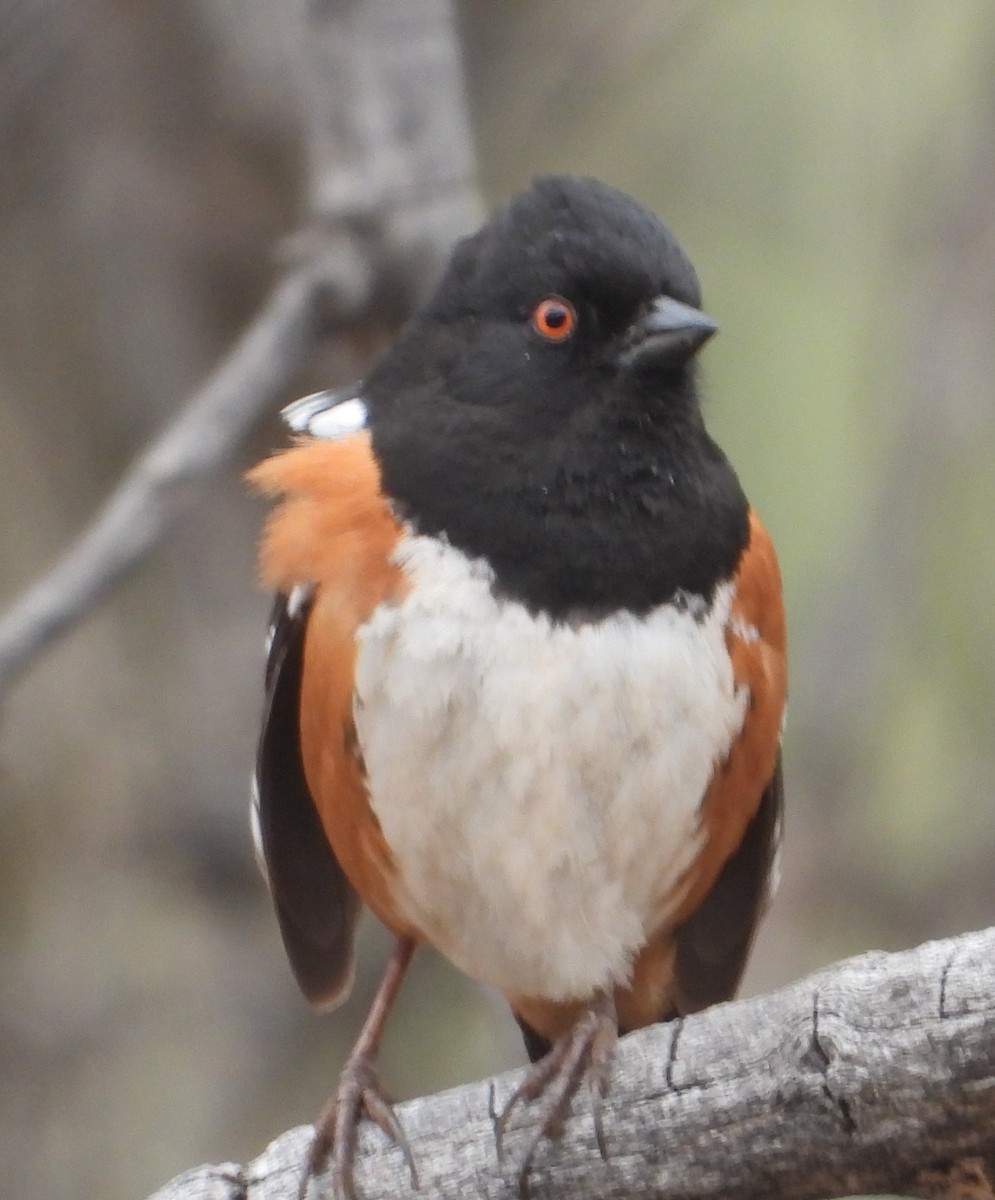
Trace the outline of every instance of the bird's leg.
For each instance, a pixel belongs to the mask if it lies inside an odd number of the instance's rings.
[[[602,1125],[603,1100],[609,1088],[611,1067],[618,1038],[618,1023],[613,991],[601,989],[581,1013],[567,1033],[555,1042],[547,1054],[530,1067],[523,1081],[510,1097],[500,1114],[495,1114],[494,1122],[498,1158],[502,1158],[505,1133],[512,1113],[522,1103],[545,1098],[539,1113],[537,1127],[530,1140],[518,1174],[519,1193],[524,1196],[528,1195],[528,1176],[536,1153],[543,1139],[559,1137],[573,1100],[586,1077],[591,1097],[596,1138],[601,1156],[607,1160],[607,1150]]]
[[[377,1074],[374,1064],[388,1017],[414,952],[415,944],[411,938],[398,938],[358,1038],[341,1074],[337,1088],[317,1119],[298,1193],[298,1200],[304,1200],[310,1179],[322,1172],[330,1158],[333,1194],[343,1200],[356,1200],[353,1172],[360,1120],[365,1116],[375,1122],[401,1151],[410,1172],[413,1186],[418,1187],[417,1173],[410,1147]]]

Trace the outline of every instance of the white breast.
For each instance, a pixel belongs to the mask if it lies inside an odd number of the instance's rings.
[[[724,756],[743,723],[747,697],[736,690],[725,641],[732,585],[719,588],[711,607],[663,605],[641,620],[620,613],[595,623],[557,624],[491,592],[492,572],[483,560],[471,561],[439,539],[408,534],[396,553],[413,586],[403,604],[380,607],[361,631],[354,709],[372,803],[404,880],[400,906],[431,942],[467,974],[511,992],[560,1000],[588,995],[595,987],[626,980],[634,956],[676,900],[674,890],[700,848],[699,805],[715,764]]]

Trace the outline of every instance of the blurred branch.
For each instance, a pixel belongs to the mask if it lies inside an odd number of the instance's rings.
[[[317,278],[308,271],[295,271],[280,284],[226,360],[218,367],[173,423],[139,455],[93,521],[57,563],[20,598],[0,620],[0,693],[47,646],[95,607],[114,585],[157,546],[178,515],[196,499],[190,485],[204,480],[229,460],[246,430],[298,367],[314,334]]]
[[[119,581],[158,546],[179,515],[193,507],[206,480],[231,460],[248,428],[299,371],[321,334],[331,328],[342,332],[377,317],[393,323],[403,318],[453,242],[477,217],[472,148],[466,117],[453,15],[448,0],[309,0],[302,44],[308,82],[305,132],[310,164],[312,221],[290,246],[295,260],[247,331],[167,430],[139,455],[97,516],[57,563],[0,618],[0,695],[47,647],[95,608]]]
[[[604,1117],[610,1162],[600,1162],[589,1115],[578,1105],[561,1142],[546,1147],[535,1175],[535,1191],[545,1197],[668,1200],[692,1196],[795,1200],[859,1193],[990,1200],[995,1172],[995,928],[893,954],[869,954],[838,965],[770,996],[727,1005],[623,1039]],[[515,1130],[511,1134],[511,1162],[502,1173],[495,1159],[488,1086],[479,1083],[408,1103],[398,1109],[418,1162],[422,1198],[467,1195],[506,1200],[513,1192]],[[165,1186],[151,1200],[289,1200],[296,1195],[310,1130],[299,1128],[282,1135],[253,1164],[196,1168]],[[409,1195],[411,1190],[402,1158],[378,1131],[366,1130],[361,1140],[357,1183],[365,1196]],[[499,1077],[494,1086],[499,1104],[521,1078],[519,1072]]]

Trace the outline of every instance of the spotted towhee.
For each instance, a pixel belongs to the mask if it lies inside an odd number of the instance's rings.
[[[478,233],[458,243],[438,288],[360,388],[306,398],[286,410],[298,442],[252,471],[253,484],[281,497],[262,539],[262,578],[278,592],[266,677],[266,707],[258,761],[256,829],[287,952],[302,990],[316,1007],[334,1006],[350,988],[356,916],[366,903],[397,938],[397,948],[334,1099],[319,1121],[308,1171],[319,1170],[331,1150],[335,1186],[350,1196],[358,1119],[370,1115],[411,1155],[372,1067],[387,1012],[415,945],[425,943],[508,997],[534,1065],[497,1121],[499,1141],[512,1108],[542,1100],[519,1180],[525,1180],[538,1144],[559,1127],[581,1082],[589,1080],[598,1120],[617,1034],[703,1008],[734,993],[768,892],[782,800],[779,744],[786,689],[785,632],[778,567],[771,541],[701,419],[695,355],[717,327],[701,310],[697,275],[669,230],[632,199],[592,179],[544,176],[500,210]]]

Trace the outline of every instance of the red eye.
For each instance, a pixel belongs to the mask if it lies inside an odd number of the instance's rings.
[[[576,311],[570,302],[559,296],[553,295],[545,298],[538,303],[532,313],[532,326],[539,335],[545,339],[554,342],[563,341],[574,332],[578,320]]]

